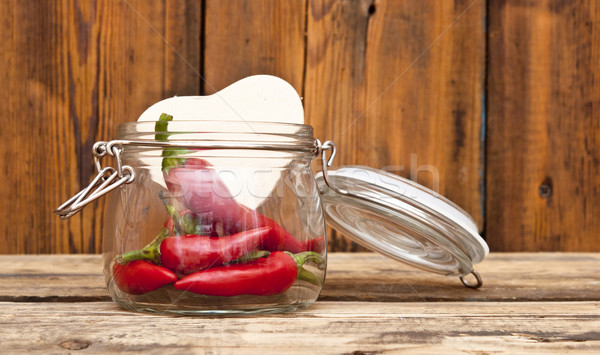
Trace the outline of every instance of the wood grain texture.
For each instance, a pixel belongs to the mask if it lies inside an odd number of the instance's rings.
[[[489,36],[489,86],[487,204],[487,239],[492,249],[510,251],[565,250],[596,251],[600,250],[600,159],[600,57],[600,7],[596,1],[542,1],[532,2],[510,1],[490,1]]]
[[[240,0],[230,1],[206,0],[204,63],[205,82],[203,88],[204,93],[211,94],[222,89],[236,81],[250,75],[263,74],[276,75],[289,82],[298,92],[302,94],[304,58],[305,14],[306,0],[281,1],[277,0]]]
[[[87,184],[94,172],[90,150],[95,141],[115,138],[118,124],[135,120],[152,103],[173,95],[210,94],[250,74],[274,74],[290,82],[304,98],[307,122],[314,126],[316,138],[334,140],[340,149],[336,165],[360,164],[389,170],[438,190],[472,214],[495,251],[567,250],[572,251],[600,251],[600,142],[599,89],[600,61],[600,6],[592,1],[455,0],[451,1],[331,0],[233,0],[95,1],[23,2],[7,0],[0,3],[0,78],[4,83],[0,106],[5,118],[0,137],[1,188],[0,253],[91,253],[101,251],[105,200],[90,206],[66,222],[50,214],[60,203]],[[330,250],[364,251],[347,239],[331,233]],[[487,77],[487,104],[485,108],[483,80]]]
[[[476,267],[484,279],[484,286],[478,290],[464,288],[457,278],[430,274],[372,253],[331,253],[328,258],[328,268],[326,282],[319,301],[404,302],[475,301],[481,302],[498,301],[600,301],[600,255],[591,253],[517,253],[513,254],[493,253]],[[102,263],[100,255],[47,255],[41,256],[7,255],[0,258],[0,301],[25,302],[39,301],[50,302],[88,302],[109,300],[102,272]]]
[[[0,18],[2,72],[6,93],[0,99],[0,110],[5,113],[4,126],[1,132],[0,158],[4,168],[0,174],[2,183],[1,253],[88,253],[101,251],[104,201],[90,206],[68,221],[61,221],[51,212],[64,200],[87,185],[94,172],[91,150],[94,141],[115,138],[117,126],[121,123],[135,120],[148,106],[167,95],[199,93],[199,82],[197,74],[185,73],[186,66],[172,53],[175,48],[199,69],[199,6],[193,1],[172,0],[164,2],[129,1],[125,2],[108,0],[93,2],[72,0],[61,2],[3,2]],[[191,19],[181,19],[179,15],[184,12],[193,15]],[[167,46],[161,37],[173,44]]]
[[[45,216],[46,211],[50,211],[58,192],[50,179],[43,179],[45,175],[57,175],[66,159],[74,160],[73,151],[63,151],[61,145],[57,144],[57,134],[68,119],[69,105],[65,98],[69,96],[68,71],[60,52],[68,50],[68,41],[63,41],[63,27],[68,26],[62,3],[46,2],[25,3],[13,1],[3,3],[0,11],[2,70],[4,89],[0,99],[0,110],[4,113],[3,128],[0,132],[0,155],[3,168],[0,173],[0,178],[4,182],[0,188],[2,192],[2,236],[0,240],[3,252],[34,252],[38,250],[50,250],[57,244],[56,248],[68,252],[70,247],[61,245],[68,237],[63,229],[62,238],[53,239],[53,232],[61,227],[57,221],[50,221],[51,215]],[[67,146],[73,147],[74,142],[72,132],[65,132],[66,136],[59,139]],[[78,238],[71,243],[74,248],[81,248],[83,242]],[[90,86],[81,85],[82,94],[89,95]],[[39,58],[35,61],[24,59],[31,57]],[[48,154],[54,157],[54,161],[48,160]],[[77,218],[72,224],[77,224]]]
[[[304,96],[307,122],[315,127],[315,137],[336,141],[339,151],[337,165],[363,165],[384,169],[419,182],[449,197],[474,216],[480,228],[483,224],[482,193],[483,174],[481,133],[485,46],[484,22],[485,1],[411,2],[362,0],[358,1],[309,1],[308,14],[306,79]],[[332,250],[354,250],[354,246],[345,239],[334,236],[331,240]]]
[[[600,349],[599,302],[453,303],[384,303],[320,302],[305,310],[286,314],[223,318],[193,317],[168,317],[138,314],[121,310],[113,303],[97,302],[93,303],[0,303],[0,324],[5,330],[2,341],[3,350],[9,352],[43,353],[85,349],[86,353],[106,353],[111,352],[165,354],[186,352],[201,353],[238,354],[292,353],[347,354],[410,353],[420,354],[443,353],[562,353],[569,350],[585,353],[597,353]],[[27,338],[23,339],[23,329],[27,329]]]
[[[0,273],[0,278],[4,281],[0,287],[0,300],[16,302],[82,302],[105,301],[110,300],[102,272],[103,268],[102,256],[98,255],[1,255],[0,260],[0,266],[9,267],[4,272]]]
[[[188,0],[166,0],[165,5],[165,29],[164,36],[167,42],[165,48],[165,61],[164,90],[163,97],[199,95],[202,81],[201,76],[201,31],[203,14],[201,1]]]

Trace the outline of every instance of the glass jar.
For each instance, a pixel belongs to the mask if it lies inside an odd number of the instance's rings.
[[[310,305],[317,299],[324,283],[326,267],[326,234],[325,221],[357,242],[384,255],[434,273],[458,277],[469,288],[480,288],[483,280],[472,267],[488,254],[487,245],[479,235],[474,221],[467,213],[440,195],[401,177],[368,167],[342,167],[335,171],[328,170],[336,153],[335,143],[315,140],[311,126],[282,123],[203,121],[129,122],[120,126],[117,140],[95,143],[93,151],[98,174],[89,186],[63,204],[54,212],[67,219],[89,203],[111,191],[105,210],[104,227],[104,273],[110,295],[121,307],[136,311],[178,314],[234,314],[290,311]],[[320,157],[322,169],[315,178],[310,165],[314,157]],[[102,158],[108,155],[115,158],[116,168],[102,166]],[[475,283],[464,280],[469,273],[475,277]]]
[[[252,122],[173,121],[168,123],[168,133],[156,132],[154,122],[127,123],[120,126],[117,141],[98,143],[95,149],[96,156],[115,155],[125,183],[110,195],[105,209],[104,232],[104,273],[110,295],[123,308],[139,311],[185,314],[212,313],[251,313],[288,311],[309,305],[316,300],[322,288],[326,265],[326,230],[318,190],[311,168],[316,149],[311,126],[302,125]]]

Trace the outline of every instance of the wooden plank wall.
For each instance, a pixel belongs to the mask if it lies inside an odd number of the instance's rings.
[[[600,251],[600,177],[599,56],[600,42],[599,11],[594,2],[551,1],[529,2],[488,0],[422,1],[358,0],[229,0],[175,0],[153,1],[115,0],[43,2],[7,0],[0,3],[0,76],[4,84],[0,104],[3,115],[0,146],[2,203],[0,253],[100,253],[103,201],[62,222],[50,212],[67,197],[80,190],[94,174],[90,147],[95,141],[114,138],[118,124],[135,120],[146,107],[161,99],[175,95],[209,94],[251,74],[274,74],[290,82],[304,98],[307,122],[315,127],[316,138],[334,140],[341,150],[336,164],[359,164],[383,168],[437,189],[471,213],[494,250],[528,251],[543,250]],[[332,234],[331,250],[360,250],[343,236]]]
[[[375,2],[370,1],[352,2],[343,1],[323,2],[310,1],[308,11],[305,99],[306,118],[321,138],[334,140],[340,149],[338,165],[356,164],[382,168],[406,177],[412,177],[424,185],[435,188],[468,210],[482,227],[482,193],[480,175],[482,169],[481,122],[485,46],[484,27],[484,2],[472,3],[428,1],[416,2],[399,1]],[[337,248],[352,249],[354,245],[334,235],[332,244]]]
[[[489,18],[489,90],[487,176],[487,238],[493,250],[600,250],[600,131],[600,4],[596,1],[490,1]]]

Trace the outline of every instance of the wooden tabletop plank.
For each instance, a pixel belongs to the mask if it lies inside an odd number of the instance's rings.
[[[550,301],[573,300],[600,300],[600,254],[596,253],[492,253],[480,264],[474,267],[483,277],[483,286],[477,290],[464,288],[457,277],[446,277],[422,271],[373,253],[353,254],[333,254],[329,261],[326,285],[322,295],[322,300],[391,301]]]
[[[493,253],[476,267],[483,277],[484,285],[480,290],[473,290],[463,287],[457,277],[446,277],[421,271],[372,253],[331,253],[329,257],[326,283],[320,298],[321,301],[381,301],[386,302],[409,301],[415,302],[452,301],[537,301],[600,300],[600,253]],[[2,255],[0,262],[0,301],[36,302],[41,301],[109,301],[102,274],[102,261],[100,255]]]
[[[600,349],[600,302],[534,302],[444,303],[318,302],[308,309],[292,313],[246,317],[213,318],[199,317],[172,317],[140,314],[124,311],[111,302],[88,303],[0,303],[0,324],[3,330],[2,348],[6,351],[52,352],[85,348],[87,352],[119,352],[180,353],[184,351],[208,352],[229,353],[283,353],[360,354],[402,351],[417,353],[431,353],[435,351],[476,353],[483,352],[518,353],[525,352],[561,352],[567,349],[593,353]],[[27,329],[27,338],[23,337],[23,329]]]

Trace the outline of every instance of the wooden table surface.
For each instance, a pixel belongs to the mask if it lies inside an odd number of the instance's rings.
[[[531,253],[491,254],[477,268],[484,280],[483,288],[475,290],[464,288],[457,278],[432,275],[371,253],[334,253],[329,255],[327,280],[319,301],[308,309],[284,314],[222,318],[161,316],[134,313],[120,309],[108,296],[102,275],[101,255],[44,255],[40,256],[0,255],[0,351],[4,353],[119,352],[175,353],[188,352],[218,354],[237,353],[371,354],[405,352],[410,353],[526,353],[574,351],[600,353],[600,253]]]

